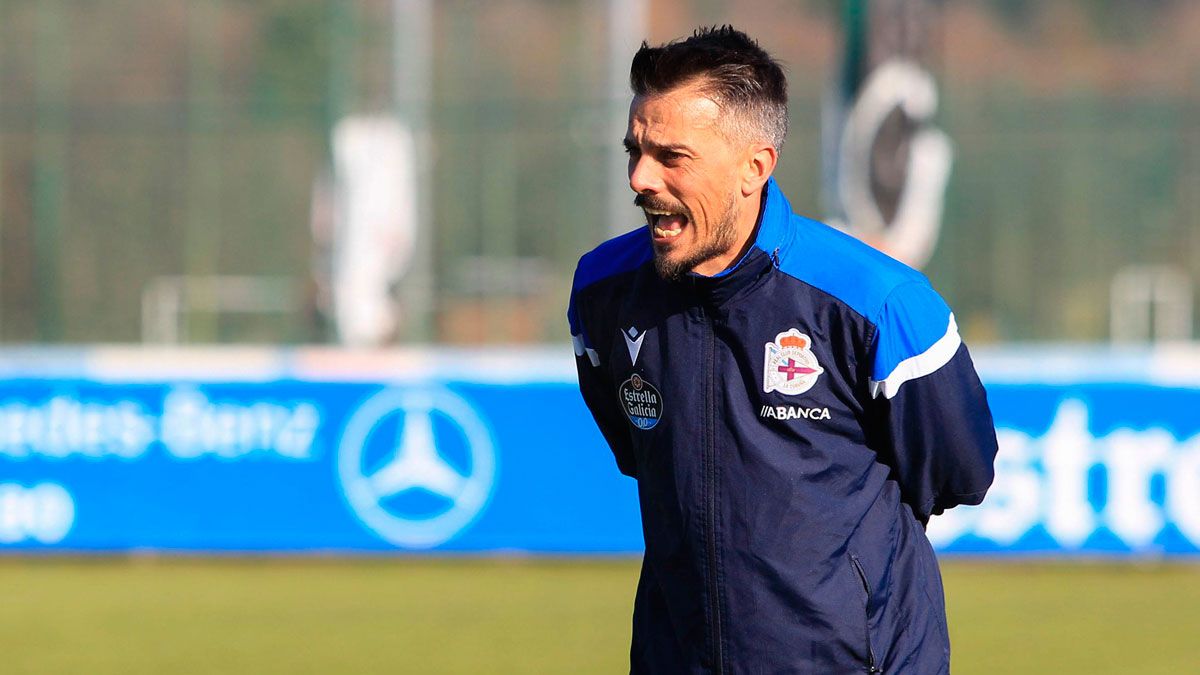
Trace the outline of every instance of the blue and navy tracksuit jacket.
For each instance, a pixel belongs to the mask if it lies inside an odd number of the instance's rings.
[[[992,480],[996,440],[986,397],[950,310],[923,275],[832,228],[796,215],[773,179],[767,185],[754,245],[737,265],[716,277],[692,275],[671,283],[656,275],[647,227],[612,239],[584,256],[577,267],[568,314],[575,345],[581,391],[622,472],[637,479],[646,549],[635,601],[631,663],[632,673],[946,673],[950,665],[940,571],[923,527],[930,516],[959,504],[979,504]]]

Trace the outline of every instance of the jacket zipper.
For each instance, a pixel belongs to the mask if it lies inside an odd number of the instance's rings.
[[[871,599],[871,595],[865,572],[859,560],[856,556],[851,555],[850,559],[853,567],[862,585],[865,599],[864,612],[864,621],[866,644],[868,660],[868,673],[882,673],[881,669],[877,668],[876,660],[871,641],[869,621],[869,610]]]
[[[715,423],[715,333],[712,326],[712,320],[703,309],[702,314],[707,324],[704,350],[705,362],[703,371],[705,375],[705,439],[703,444],[705,475],[705,496],[707,561],[709,573],[709,609],[711,620],[712,655],[715,672],[719,675],[723,672],[723,657],[720,604],[720,591],[717,570],[716,516],[717,505],[716,492]]]

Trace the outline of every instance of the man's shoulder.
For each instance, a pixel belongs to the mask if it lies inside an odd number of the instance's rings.
[[[792,223],[795,235],[786,251],[781,252],[779,266],[783,272],[837,299],[871,322],[876,320],[891,296],[908,292],[923,294],[933,292],[930,283],[923,274],[848,234],[823,223],[793,214]]]
[[[636,229],[605,241],[581,257],[575,272],[572,290],[573,295],[603,280],[635,270],[653,258],[653,253],[647,228],[640,227]]]

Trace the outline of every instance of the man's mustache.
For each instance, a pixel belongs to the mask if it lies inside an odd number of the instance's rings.
[[[681,204],[670,202],[654,196],[640,193],[635,196],[633,203],[636,207],[660,211],[667,211],[677,213],[681,213],[690,219],[690,213],[688,209]]]

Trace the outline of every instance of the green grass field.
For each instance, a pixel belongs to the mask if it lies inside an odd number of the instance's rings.
[[[629,614],[638,565],[630,560],[496,560],[484,559],[256,560],[0,558],[0,673],[106,674],[439,673],[625,673]],[[1200,565],[949,562],[944,564],[956,674],[1138,674],[1200,672],[1194,644],[1200,636]]]

